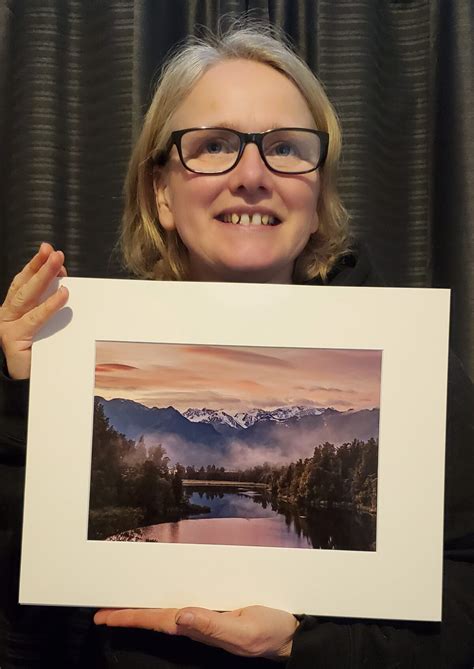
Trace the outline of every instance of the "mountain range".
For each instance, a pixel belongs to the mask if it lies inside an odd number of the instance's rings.
[[[246,412],[239,412],[234,414],[230,414],[221,410],[208,409],[204,408],[200,409],[190,408],[182,413],[189,420],[195,422],[207,422],[216,425],[227,425],[233,428],[246,428],[261,420],[281,421],[285,421],[290,418],[307,415],[317,415],[323,413],[326,409],[314,407],[296,406],[282,407],[271,410],[256,409]]]
[[[268,410],[258,409],[232,414],[221,410],[202,408],[190,408],[182,412],[171,406],[164,408],[150,408],[132,400],[118,399],[107,400],[98,397],[111,424],[119,432],[125,434],[127,438],[137,440],[143,435],[147,446],[160,443],[166,450],[171,461],[198,467],[213,464],[231,469],[252,466],[266,461],[275,464],[282,464],[311,456],[315,446],[326,441],[338,445],[354,439],[366,440],[371,437],[378,438],[379,420],[379,408],[339,411],[331,407],[291,406]]]

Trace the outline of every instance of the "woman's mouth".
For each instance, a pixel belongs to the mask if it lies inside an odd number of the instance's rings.
[[[281,223],[280,219],[272,215],[259,213],[258,212],[250,214],[248,213],[241,213],[233,212],[231,213],[220,214],[216,217],[219,221],[235,225],[248,226],[274,226]]]

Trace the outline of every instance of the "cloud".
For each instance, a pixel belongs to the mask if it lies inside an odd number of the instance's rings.
[[[138,400],[149,406],[174,403],[180,408],[203,406],[231,411],[244,410],[255,407],[266,408],[296,404],[319,406],[351,407],[374,406],[379,402],[381,351],[251,347],[240,347],[220,345],[116,343],[112,345],[98,342],[97,347],[96,392],[105,396],[121,395]]]
[[[211,346],[185,346],[184,351],[190,354],[233,362],[240,364],[257,364],[263,366],[291,368],[293,367],[292,363],[277,356],[270,355],[263,353],[253,351],[243,350],[238,348]]]
[[[356,395],[357,393],[355,390],[343,388],[334,387],[319,385],[314,385],[316,386],[309,387],[305,390],[308,392],[322,391],[326,392],[335,393],[340,393],[346,395]]]
[[[129,365],[117,363],[101,363],[96,365],[95,369],[96,373],[99,372],[125,371],[138,369],[137,367]]]

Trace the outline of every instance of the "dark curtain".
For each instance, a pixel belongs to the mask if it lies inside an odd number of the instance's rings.
[[[474,282],[472,256],[474,201],[474,129],[473,54],[474,4],[469,0],[31,0],[0,0],[0,131],[1,135],[0,286],[3,295],[11,278],[45,239],[66,252],[69,273],[74,276],[118,276],[119,266],[114,249],[121,212],[121,191],[129,154],[151,92],[153,79],[166,53],[178,40],[196,31],[199,24],[215,28],[223,15],[236,16],[249,9],[286,30],[300,53],[323,82],[342,119],[345,144],[340,185],[345,203],[351,214],[353,231],[368,241],[374,261],[388,283],[400,286],[436,286],[453,288],[453,345],[474,377]]]

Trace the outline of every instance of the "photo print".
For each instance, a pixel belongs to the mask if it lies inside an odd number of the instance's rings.
[[[382,350],[288,348],[97,341],[88,533],[88,540],[127,541],[369,551],[376,551],[377,481]]]

